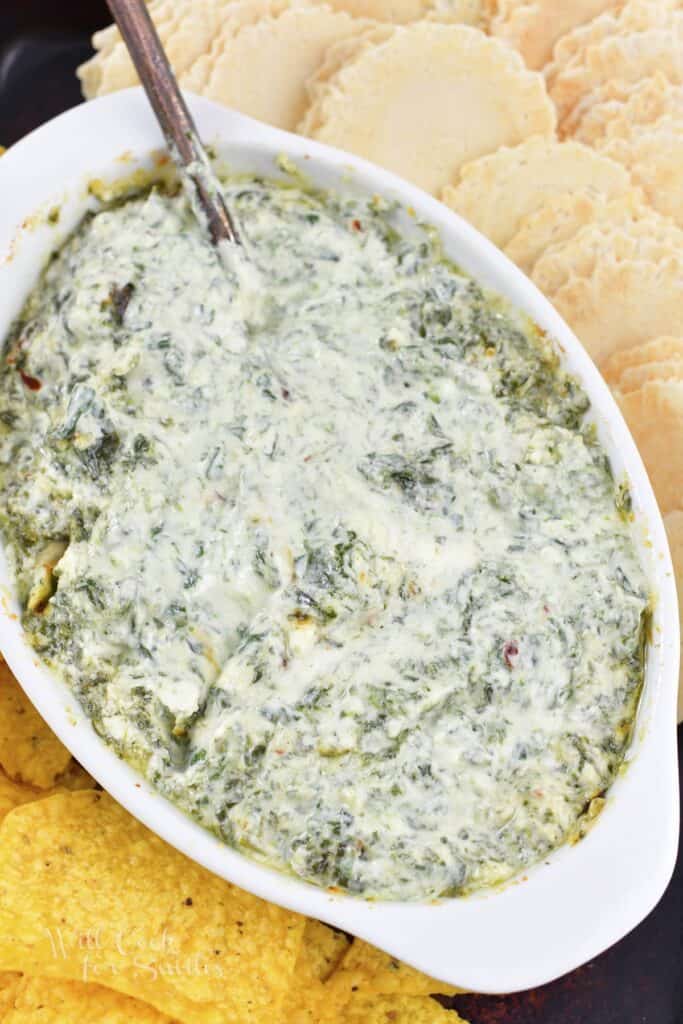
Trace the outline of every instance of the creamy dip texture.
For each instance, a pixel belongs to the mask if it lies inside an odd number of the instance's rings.
[[[395,207],[385,201],[237,178],[224,185],[265,292],[256,317],[204,238],[182,196],[153,190],[90,215],[51,261],[5,344],[0,381],[0,521],[11,550],[27,630],[36,649],[68,682],[101,736],[171,799],[232,845],[313,882],[372,897],[412,899],[462,893],[506,879],[579,833],[624,760],[642,679],[649,595],[633,542],[626,490],[613,480],[607,456],[583,420],[589,402],[534,326],[443,258],[437,237],[427,228],[404,234]]]

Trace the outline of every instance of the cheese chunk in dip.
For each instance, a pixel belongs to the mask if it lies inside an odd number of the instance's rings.
[[[67,681],[103,739],[192,817],[243,852],[315,883],[366,897],[412,900],[460,894],[502,882],[579,834],[622,764],[642,687],[649,594],[632,535],[627,490],[613,479],[607,456],[585,419],[589,401],[535,326],[444,258],[437,235],[427,228],[404,229],[408,217],[387,201],[241,177],[224,184],[263,288],[258,311],[208,245],[183,197],[154,189],[89,215],[52,259],[5,343],[0,382],[1,523],[12,558],[26,629],[38,653]]]

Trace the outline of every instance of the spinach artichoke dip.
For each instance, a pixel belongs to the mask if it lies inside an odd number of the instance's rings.
[[[37,651],[68,683],[103,739],[188,814],[243,852],[315,883],[372,898],[418,899],[461,894],[503,881],[579,834],[623,762],[643,681],[649,594],[633,538],[627,491],[612,477],[607,456],[584,418],[589,402],[536,327],[445,259],[433,229],[404,230],[406,215],[389,201],[245,177],[225,180],[225,192],[264,288],[258,316],[201,232],[182,193],[154,188],[92,212],[49,263],[5,343],[0,382],[1,525],[10,550],[27,632]]]

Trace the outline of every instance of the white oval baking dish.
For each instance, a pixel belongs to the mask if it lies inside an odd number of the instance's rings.
[[[164,799],[103,744],[64,684],[42,665],[24,637],[4,555],[0,549],[0,648],[36,708],[79,761],[120,803],[164,839],[217,874],[263,898],[350,931],[441,980],[483,992],[508,992],[542,984],[585,962],[622,937],[648,913],[662,895],[673,869],[678,838],[675,713],[679,646],[675,585],[662,520],[638,453],[610,393],[580,344],[536,288],[491,244],[439,202],[391,174],[347,154],[271,128],[197,97],[189,100],[201,134],[233,168],[277,175],[275,159],[282,152],[300,164],[314,183],[355,187],[396,198],[441,231],[447,253],[471,274],[528,312],[558,343],[565,365],[581,380],[592,401],[596,423],[617,474],[627,474],[656,600],[653,641],[649,652],[646,681],[628,767],[609,792],[606,808],[596,825],[579,845],[563,848],[515,882],[497,891],[428,904],[374,903],[327,892],[253,862],[209,834]],[[38,276],[45,257],[74,226],[88,205],[87,181],[129,176],[136,167],[149,165],[151,152],[162,146],[161,135],[140,89],[132,89],[82,105],[46,124],[10,150],[0,162],[0,338],[4,335]],[[43,215],[56,203],[62,204],[59,224],[51,225]]]

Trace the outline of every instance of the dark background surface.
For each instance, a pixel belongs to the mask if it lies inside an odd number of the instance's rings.
[[[459,996],[450,1001],[472,1024],[683,1024],[682,956],[681,943],[682,917],[683,860],[680,851],[675,874],[660,904],[638,928],[609,951],[566,977],[536,990],[507,997]],[[74,68],[90,55],[89,34],[110,21],[104,0],[0,0],[0,145],[8,146],[48,119],[82,100]],[[548,925],[548,943],[552,943],[556,928]],[[683,743],[683,728],[679,730],[679,765]],[[11,195],[3,194],[0,202],[11,202]]]

